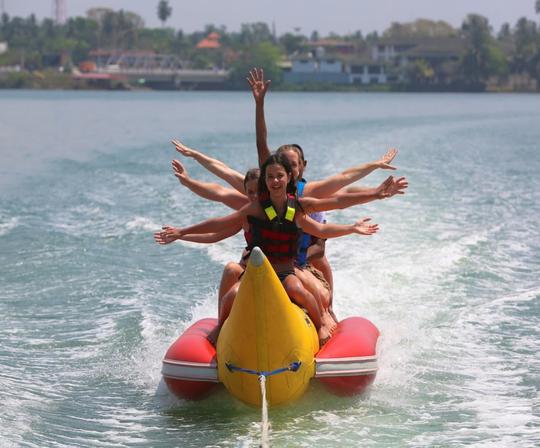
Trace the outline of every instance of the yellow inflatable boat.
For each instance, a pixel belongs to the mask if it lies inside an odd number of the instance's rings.
[[[222,327],[215,349],[205,337],[217,324],[217,319],[202,319],[187,329],[168,350],[163,361],[162,373],[165,381],[171,391],[181,398],[198,399],[207,395],[217,383],[222,382],[232,395],[250,405],[259,406],[261,402],[261,390],[258,378],[262,375],[266,378],[266,398],[269,405],[283,404],[300,397],[306,390],[312,377],[319,377],[335,394],[350,395],[358,393],[374,380],[377,367],[376,346],[378,331],[372,323],[363,318],[350,318],[340,322],[334,335],[320,353],[316,329],[306,313],[291,302],[274,270],[260,249],[254,248],[230,314]]]

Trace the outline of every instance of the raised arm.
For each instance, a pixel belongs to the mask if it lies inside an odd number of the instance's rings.
[[[179,240],[200,243],[215,243],[227,238],[235,234],[240,230],[233,227],[215,233],[195,234],[190,234],[182,235],[182,229],[164,225],[161,231],[154,233],[154,239],[158,244],[163,245],[169,244],[174,241]]]
[[[319,238],[335,238],[355,233],[365,235],[370,235],[378,231],[378,224],[369,224],[370,218],[364,218],[359,220],[353,224],[349,225],[342,225],[330,223],[323,224],[319,223],[306,215],[303,215],[300,219],[300,223],[304,231]]]
[[[255,68],[250,71],[247,80],[251,88],[255,102],[256,108],[256,141],[259,164],[261,166],[271,153],[267,143],[267,131],[264,112],[264,97],[271,81],[269,80],[264,81],[264,72],[262,68]]]
[[[319,198],[328,197],[344,187],[368,175],[376,169],[386,169],[393,170],[397,169],[390,164],[397,154],[397,150],[392,148],[383,156],[379,160],[368,163],[355,166],[347,169],[338,174],[334,175],[322,180],[307,183],[304,190],[304,196],[310,196]]]
[[[214,183],[209,183],[196,180],[189,176],[184,166],[177,160],[173,160],[172,165],[174,173],[182,185],[186,186],[189,189],[196,194],[206,199],[213,201],[220,202],[237,211],[249,202],[247,196],[233,189],[224,187],[221,185]]]
[[[298,199],[305,213],[310,214],[315,212],[342,209],[380,199],[388,198],[397,194],[404,194],[404,190],[408,187],[408,183],[405,177],[397,179],[390,175],[385,181],[375,188],[370,188],[352,193],[339,193],[327,198],[302,197]]]
[[[240,193],[244,193],[244,187],[243,183],[244,177],[241,173],[231,168],[221,161],[210,157],[201,152],[191,148],[185,145],[178,140],[172,140],[171,142],[175,147],[177,151],[183,155],[194,159],[205,168],[228,183]]]

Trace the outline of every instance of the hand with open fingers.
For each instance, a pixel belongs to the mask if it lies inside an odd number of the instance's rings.
[[[181,238],[182,234],[181,229],[170,226],[163,226],[161,231],[154,233],[154,238],[155,242],[161,245],[165,245],[175,241],[176,240]]]
[[[379,230],[378,224],[371,224],[368,222],[372,219],[367,217],[368,218],[363,218],[354,223],[353,228],[354,226],[354,232],[363,235],[371,235],[375,233]]]
[[[174,139],[170,142],[174,145],[176,150],[184,156],[194,158],[197,154],[198,152],[188,147],[178,140]]]
[[[405,189],[408,188],[408,182],[406,178],[407,177],[401,177],[396,179],[394,177],[392,183],[388,191],[389,195],[386,197],[390,197],[393,196],[397,194],[405,194]]]
[[[398,153],[397,149],[393,148],[390,148],[385,154],[377,163],[378,167],[381,169],[386,169],[395,170],[396,168],[390,164],[397,154]]]
[[[381,199],[388,197],[389,197],[389,193],[390,189],[393,184],[394,180],[394,176],[390,176],[377,187],[377,196]]]
[[[173,169],[175,177],[177,177],[180,182],[184,184],[184,181],[188,179],[188,175],[187,171],[180,161],[179,161],[175,159],[171,162]]]
[[[256,102],[264,100],[264,97],[271,81],[264,79],[264,72],[262,68],[254,68],[249,72],[249,76],[247,78],[248,84],[250,85],[254,98]]]

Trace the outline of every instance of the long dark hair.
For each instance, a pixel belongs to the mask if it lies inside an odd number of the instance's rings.
[[[258,186],[259,196],[262,197],[270,194],[266,185],[266,171],[268,166],[276,164],[283,166],[287,174],[290,175],[290,180],[287,186],[287,192],[294,195],[296,192],[296,183],[293,176],[291,166],[286,156],[282,154],[274,154],[267,158],[261,166],[260,171],[260,176],[258,182]]]

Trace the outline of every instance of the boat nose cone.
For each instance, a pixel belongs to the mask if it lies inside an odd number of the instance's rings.
[[[254,247],[251,252],[250,261],[254,266],[258,267],[262,265],[264,261],[265,257],[264,253],[262,251],[259,247]]]

